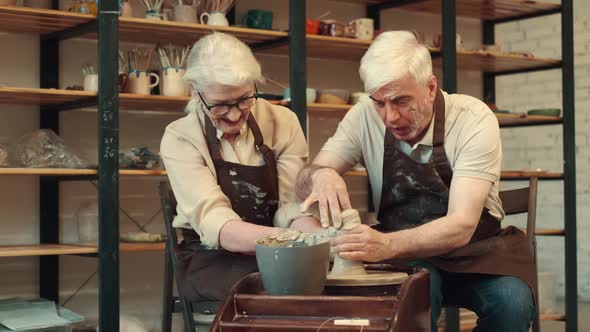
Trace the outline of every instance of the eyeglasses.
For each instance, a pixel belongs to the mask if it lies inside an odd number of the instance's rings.
[[[216,116],[222,116],[226,114],[234,107],[235,107],[242,111],[250,108],[254,105],[256,101],[259,96],[256,85],[253,86],[255,91],[254,95],[245,97],[240,99],[234,103],[223,103],[212,105],[208,105],[205,100],[201,93],[198,90],[197,92],[203,104],[207,110],[211,113]]]

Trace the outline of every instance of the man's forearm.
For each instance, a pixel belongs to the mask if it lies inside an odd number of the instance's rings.
[[[320,169],[324,167],[318,165],[310,164],[302,168],[298,174],[295,188],[297,196],[302,200],[304,200],[311,194],[313,186],[313,182],[312,177],[315,172]]]
[[[410,259],[418,259],[436,256],[445,254],[453,250],[467,245],[473,234],[478,222],[466,222],[449,216],[445,216],[418,227],[387,234],[391,240],[393,258]]]

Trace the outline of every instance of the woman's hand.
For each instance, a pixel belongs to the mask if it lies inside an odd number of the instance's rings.
[[[369,262],[377,262],[392,258],[395,258],[395,248],[392,241],[388,235],[377,231],[366,225],[362,224],[355,227],[351,230],[331,241],[332,247],[335,252],[339,253],[340,257],[345,259],[366,261]]]
[[[336,229],[342,227],[341,210],[352,208],[351,206],[346,184],[341,176],[333,168],[323,168],[314,172],[312,179],[313,186],[310,194],[301,205],[302,211],[306,211],[311,205],[317,201],[319,205],[321,226],[325,228],[329,227],[329,215],[331,214],[333,225]]]

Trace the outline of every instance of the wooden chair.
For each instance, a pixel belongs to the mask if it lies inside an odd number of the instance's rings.
[[[538,296],[537,263],[536,236],[535,238],[536,224],[537,192],[538,178],[532,176],[529,181],[529,186],[524,188],[502,191],[499,193],[503,208],[506,215],[511,215],[527,213],[526,235],[533,256],[535,268],[535,283],[536,287],[535,292]],[[536,317],[533,321],[532,328],[532,332],[540,332],[540,327],[539,314],[537,313]],[[538,312],[538,297],[536,300]]]
[[[172,323],[172,314],[182,312],[185,332],[192,332],[196,331],[196,327],[195,314],[201,314],[208,315],[212,320],[221,303],[218,301],[208,301],[190,302],[182,293],[182,284],[175,272],[176,265],[178,264],[175,252],[179,242],[176,230],[172,227],[172,223],[176,214],[176,209],[177,203],[173,193],[170,189],[167,182],[161,182],[159,185],[159,192],[166,233],[165,265],[164,274],[163,310],[162,323],[162,332],[170,332]],[[178,296],[173,296],[173,286],[174,280],[176,283]]]
[[[537,189],[538,180],[535,176],[529,179],[529,186],[524,188],[502,191],[499,194],[505,214],[512,215],[527,213],[526,235],[535,263],[535,273],[537,269],[536,240],[535,235],[536,223]],[[476,323],[476,318],[474,313],[465,309],[460,316],[467,317],[467,323],[464,318],[460,330],[472,330]],[[539,314],[533,321],[532,328],[532,332],[540,332]],[[538,294],[538,288],[534,292]],[[535,284],[538,282],[535,279]],[[538,303],[538,298],[536,302]]]

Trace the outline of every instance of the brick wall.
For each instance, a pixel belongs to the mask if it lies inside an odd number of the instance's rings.
[[[590,244],[585,240],[590,234],[590,226],[585,222],[590,215],[590,173],[589,169],[590,157],[590,148],[588,144],[588,130],[590,122],[590,113],[587,109],[590,105],[590,33],[588,29],[590,24],[590,1],[574,1],[575,84],[577,175],[578,247],[578,289],[582,300],[590,300],[590,267],[587,263],[587,258],[590,252]],[[502,130],[504,157],[503,167],[507,169],[538,168],[554,171],[563,171],[562,126],[552,126],[534,127]],[[551,70],[536,73],[506,76],[497,79],[497,103],[500,108],[520,112],[539,107],[561,107],[561,70]],[[537,57],[561,58],[561,15],[544,17],[498,25],[496,29],[496,41],[501,44],[506,51],[532,52]],[[563,228],[563,182],[542,182],[539,189],[537,224],[539,228]],[[563,238],[538,237],[539,266],[542,271],[558,272],[558,296],[564,296],[564,269]],[[523,224],[523,218],[514,223]],[[559,3],[558,0],[546,1]]]

